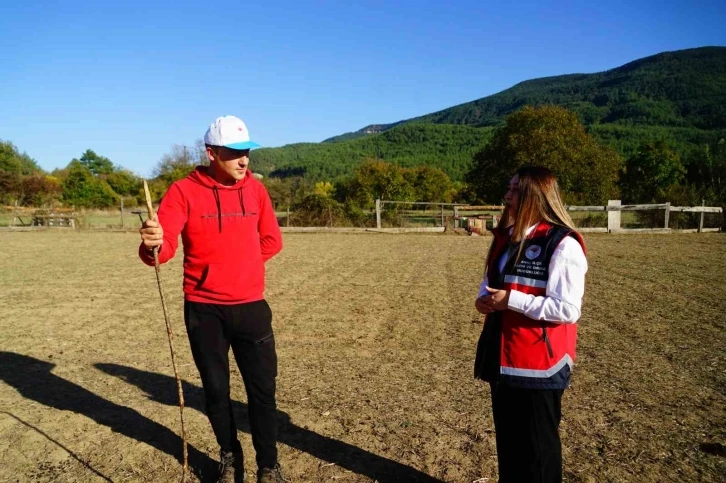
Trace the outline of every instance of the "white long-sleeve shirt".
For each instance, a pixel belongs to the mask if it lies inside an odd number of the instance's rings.
[[[508,308],[533,319],[559,323],[575,323],[580,317],[585,284],[585,275],[588,269],[587,259],[579,242],[570,236],[564,238],[554,251],[549,266],[549,277],[547,283],[545,296],[536,296],[515,290],[511,290],[508,304]],[[486,274],[481,284],[478,297],[487,295],[488,278]],[[500,273],[507,261],[507,250],[498,261]],[[528,228],[527,235],[534,229],[536,225]]]

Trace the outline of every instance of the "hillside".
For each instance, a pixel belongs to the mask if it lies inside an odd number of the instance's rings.
[[[488,139],[491,128],[501,124],[506,116],[526,105],[558,104],[574,111],[593,134],[625,155],[632,151],[642,140],[664,139],[684,154],[703,142],[713,142],[726,133],[726,47],[705,47],[659,54],[634,61],[617,68],[596,74],[572,74],[525,81],[497,94],[422,116],[389,124],[372,124],[356,132],[343,134],[320,143],[289,146],[256,151],[252,159],[266,175],[282,168],[295,168],[316,179],[348,173],[357,162],[368,157],[378,157],[403,165],[430,163],[445,170],[456,180],[466,168],[464,152],[477,150],[468,144],[459,149],[454,142],[440,144],[440,136],[450,140],[461,135],[465,143]],[[478,136],[472,131],[457,131],[456,127],[483,130]]]
[[[278,148],[263,148],[252,152],[252,161],[255,171],[265,175],[284,177],[294,175],[301,175],[313,180],[332,180],[340,176],[350,174],[358,163],[368,158],[384,159],[399,165],[407,167],[425,164],[443,169],[452,179],[461,180],[468,169],[473,155],[490,139],[493,128],[476,128],[468,126],[411,124],[389,130],[381,134],[337,143],[302,143],[289,145]]]

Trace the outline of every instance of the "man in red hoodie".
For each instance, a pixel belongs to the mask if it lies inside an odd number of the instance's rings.
[[[187,177],[172,184],[161,202],[156,220],[145,220],[140,231],[142,241],[138,254],[144,263],[154,266],[153,247],[159,247],[159,262],[164,263],[174,256],[178,246],[178,236],[182,236],[184,256],[184,317],[192,353],[204,387],[206,412],[220,448],[220,483],[241,482],[244,476],[242,452],[233,415],[230,395],[228,354],[231,346],[247,391],[250,427],[258,468],[258,482],[283,482],[277,458],[276,389],[277,362],[271,310],[264,298],[265,263],[282,249],[281,234],[268,193],[248,168],[250,149],[260,146],[250,140],[248,131],[242,120],[233,116],[223,116],[213,122],[205,135],[206,153],[211,165],[199,166]]]

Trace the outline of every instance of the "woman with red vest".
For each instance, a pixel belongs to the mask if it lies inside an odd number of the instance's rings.
[[[475,306],[479,312],[486,315],[485,325],[478,343],[474,376],[490,383],[496,438],[500,483],[557,482],[562,480],[561,444],[559,434],[562,393],[568,385],[575,355],[577,321],[580,317],[587,264],[584,244],[563,204],[556,179],[548,169],[541,167],[523,167],[511,178],[505,198],[505,209],[499,225],[493,230],[494,238],[487,257],[486,272]]]

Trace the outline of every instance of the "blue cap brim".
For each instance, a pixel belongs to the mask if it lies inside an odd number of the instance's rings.
[[[260,145],[254,142],[250,141],[245,141],[247,142],[243,142],[228,144],[224,146],[224,147],[235,150],[242,150],[253,149],[261,147]]]

